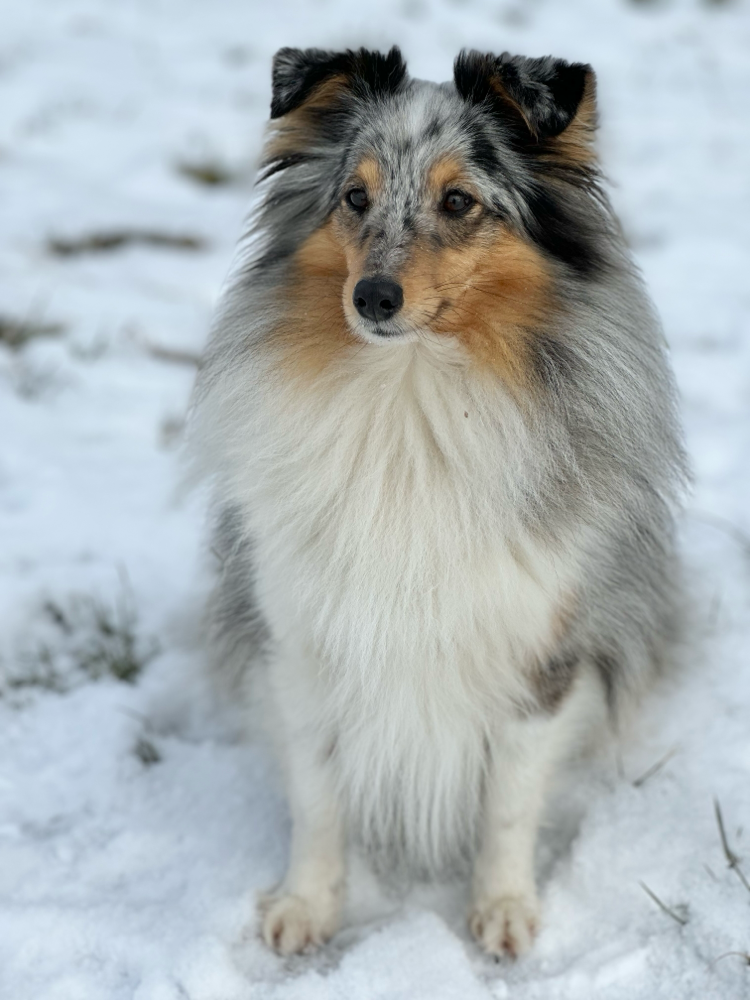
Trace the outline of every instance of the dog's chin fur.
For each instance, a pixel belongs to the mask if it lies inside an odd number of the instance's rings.
[[[357,319],[347,315],[347,322],[354,337],[368,344],[393,344],[404,345],[416,342],[421,339],[426,340],[434,339],[430,329],[408,328],[394,321],[377,324],[367,320]]]
[[[284,887],[264,905],[262,931],[268,943],[287,953],[324,940],[339,925],[346,832],[363,842],[380,864],[439,874],[474,858],[472,932],[487,951],[517,953],[529,946],[538,919],[533,872],[534,840],[549,776],[574,744],[646,688],[673,627],[676,589],[673,520],[686,476],[673,390],[659,328],[600,189],[588,146],[594,102],[591,70],[548,60],[462,56],[453,89],[408,81],[398,55],[281,50],[274,73],[274,114],[281,122],[269,140],[269,186],[258,219],[262,250],[242,265],[225,295],[195,394],[191,436],[197,465],[215,484],[220,574],[210,616],[217,664],[238,676],[253,671],[269,732],[284,765],[295,831]],[[404,279],[404,309],[378,331],[353,308],[351,287],[363,274],[385,269]],[[458,162],[485,206],[457,225],[434,214]],[[340,199],[352,175],[371,192],[372,213],[356,218]],[[548,103],[524,104],[548,88]]]

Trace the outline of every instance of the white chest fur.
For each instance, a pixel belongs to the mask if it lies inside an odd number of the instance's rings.
[[[486,738],[526,689],[526,672],[552,650],[556,617],[574,585],[576,560],[569,546],[554,546],[525,530],[522,506],[533,492],[543,460],[515,404],[493,383],[479,379],[446,342],[431,344],[371,346],[359,351],[313,388],[303,390],[264,373],[251,400],[250,436],[234,443],[231,492],[244,509],[254,536],[258,598],[280,644],[294,649],[317,694],[311,709],[335,742],[341,786],[372,840],[393,839],[393,825],[402,826],[425,857],[442,852],[435,836],[464,839],[457,827],[474,814],[481,787]]]

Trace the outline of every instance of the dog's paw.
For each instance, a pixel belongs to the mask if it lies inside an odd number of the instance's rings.
[[[311,901],[295,895],[264,896],[259,903],[262,936],[267,946],[285,956],[310,950],[321,945],[335,933],[338,923],[338,912],[329,907],[318,907]]]
[[[507,954],[515,958],[525,953],[531,948],[539,923],[539,903],[533,895],[516,897],[507,896],[478,902],[473,909],[469,917],[469,926],[472,934],[485,951],[492,955]]]

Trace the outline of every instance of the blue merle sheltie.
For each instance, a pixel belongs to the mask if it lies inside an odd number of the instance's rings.
[[[213,482],[220,570],[210,610],[216,664],[251,678],[285,775],[293,825],[290,859],[284,882],[260,905],[261,935],[284,955],[325,942],[339,927],[351,841],[383,864],[442,874],[463,860],[473,870],[469,928],[486,952],[518,955],[530,947],[539,921],[534,869],[535,839],[550,778],[574,742],[604,719],[615,719],[653,677],[675,626],[678,593],[675,521],[687,478],[675,394],[660,327],[602,187],[595,147],[595,78],[590,66],[553,59],[461,52],[448,84],[411,79],[397,47],[387,53],[285,49],[273,59],[271,116],[255,214],[222,299],[193,400],[192,449],[200,470]]]

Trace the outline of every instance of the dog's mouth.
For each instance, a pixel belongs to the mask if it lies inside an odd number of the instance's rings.
[[[440,321],[451,304],[444,299],[432,313],[414,316],[401,313],[398,317],[390,319],[372,320],[363,317],[350,307],[345,309],[347,321],[351,331],[356,338],[367,343],[393,343],[405,344],[432,337],[440,331],[445,334],[448,329],[442,329]]]
[[[353,317],[349,316],[349,323],[353,333],[360,339],[370,343],[395,342],[404,342],[413,339],[415,335],[413,331],[407,328],[403,322],[392,320],[386,320],[372,321],[359,316]]]

